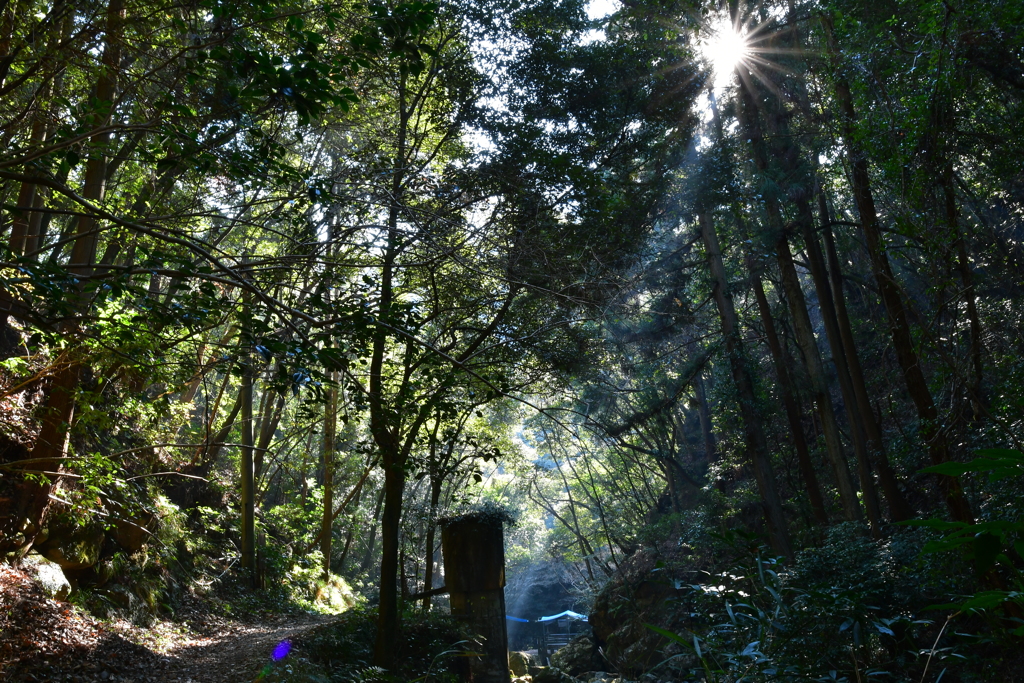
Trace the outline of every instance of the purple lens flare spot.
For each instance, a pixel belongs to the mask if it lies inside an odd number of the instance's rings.
[[[284,640],[275,647],[272,654],[272,659],[277,662],[287,656],[291,648],[291,644],[289,640]]]

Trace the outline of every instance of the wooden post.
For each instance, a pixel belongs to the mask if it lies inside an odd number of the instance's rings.
[[[481,650],[483,657],[470,657],[469,678],[474,683],[510,683],[508,660],[504,594],[503,590],[505,583],[503,533],[502,522],[492,516],[469,515],[443,523],[442,540],[446,584],[449,594],[452,615],[467,625],[473,635],[482,637]]]

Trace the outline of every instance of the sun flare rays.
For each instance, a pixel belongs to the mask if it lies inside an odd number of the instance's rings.
[[[776,88],[768,72],[789,73],[790,69],[781,62],[780,58],[805,54],[805,49],[788,45],[787,34],[791,29],[778,27],[781,17],[769,16],[757,23],[752,16],[742,20],[731,21],[727,13],[723,12],[712,17],[702,24],[697,43],[698,53],[706,63],[711,73],[711,84],[716,91],[723,90],[733,83],[735,73],[746,81],[752,77],[772,91]]]
[[[716,89],[723,87],[731,80],[733,72],[750,53],[750,46],[740,26],[733,26],[727,17],[723,16],[709,24],[702,40],[698,43],[700,52],[711,69]]]

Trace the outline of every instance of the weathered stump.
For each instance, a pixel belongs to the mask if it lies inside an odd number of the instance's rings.
[[[510,683],[508,660],[504,594],[505,580],[503,534],[502,522],[489,515],[470,515],[443,522],[442,539],[446,585],[449,594],[452,616],[466,624],[470,632],[481,637],[482,657],[470,657],[469,678],[474,683]]]

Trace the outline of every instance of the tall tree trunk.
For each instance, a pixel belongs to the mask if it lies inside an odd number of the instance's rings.
[[[423,611],[430,611],[431,598],[429,594],[433,587],[433,580],[435,565],[436,516],[442,490],[443,479],[431,477],[430,484],[431,488],[430,497],[430,516],[427,522],[425,553],[424,592],[428,594],[423,599]]]
[[[779,339],[770,307],[760,278],[751,263],[750,269],[751,281],[769,348],[771,352],[779,384],[780,392],[798,459],[798,463],[815,519],[821,526],[828,525],[828,516],[808,447],[805,435],[794,384],[790,376],[785,355]]]
[[[211,414],[207,425],[208,433],[206,444],[195,452],[192,464],[202,468],[214,462],[217,458],[222,447],[221,445],[228,437],[236,419],[242,407],[243,397],[240,392],[220,429],[215,434],[210,434],[209,430],[214,424],[218,411],[216,405]],[[225,387],[230,379],[230,373],[226,373],[224,383]]]
[[[805,361],[811,385],[812,397],[815,403],[828,457],[835,477],[845,518],[851,521],[860,520],[861,514],[856,492],[842,445],[838,425],[836,421],[820,355],[787,239],[784,234],[776,243],[775,247],[784,293],[787,300],[798,344]]]
[[[940,427],[937,408],[929,388],[916,351],[901,293],[885,252],[885,245],[870,183],[867,158],[856,142],[855,113],[850,87],[845,78],[837,77],[833,83],[840,108],[843,137],[850,163],[854,198],[859,215],[874,274],[887,315],[891,337],[907,388],[918,414],[921,435],[928,448],[930,459],[935,466],[950,461],[950,446],[948,436]],[[958,478],[945,475],[936,475],[947,506],[953,519],[960,522],[973,523],[974,516]],[[826,29],[830,51],[836,54],[830,16],[825,15],[822,22]]]
[[[245,353],[243,372],[242,376],[240,409],[241,415],[241,456],[240,460],[241,494],[241,567],[248,572],[252,587],[256,586],[255,492],[254,487],[253,432],[253,369],[251,364],[253,360],[251,354]]]
[[[792,558],[792,548],[780,498],[777,491],[766,440],[757,407],[754,382],[743,351],[738,321],[722,259],[718,238],[709,214],[703,211],[698,218],[712,279],[713,295],[719,312],[726,349],[737,390],[744,430],[745,444],[754,469],[756,481],[762,501],[771,543],[775,552]]]
[[[806,363],[814,400],[825,437],[826,453],[832,466],[845,518],[852,521],[861,519],[860,508],[843,448],[820,355],[807,309],[804,295],[795,267],[778,201],[771,193],[764,193],[764,204],[775,243],[774,248],[780,272],[784,295],[787,301],[797,339]],[[756,168],[766,176],[768,171],[768,158],[755,97],[745,80],[740,78],[741,103],[739,109],[740,119],[750,141]]]
[[[429,594],[433,586],[435,533],[437,524],[436,517],[444,480],[444,468],[438,461],[438,435],[442,420],[440,412],[436,416],[429,438],[429,461],[428,468],[430,492],[424,555],[425,563],[423,591],[425,594],[422,605],[424,611],[430,611],[431,598]],[[457,436],[450,441],[445,462],[449,459],[454,448],[454,442]],[[460,433],[464,423],[460,423],[459,428]]]
[[[855,342],[845,299],[842,273],[831,225],[832,221],[824,193],[819,191],[819,205],[829,273],[839,330],[843,344],[858,407],[864,425],[871,457],[878,470],[880,484],[893,522],[901,522],[912,518],[914,513],[902,492],[887,455],[881,426],[870,401],[863,370]]]
[[[947,163],[942,182],[945,204],[945,213],[955,252],[954,256],[956,269],[960,277],[970,330],[970,348],[971,370],[968,388],[975,420],[980,419],[985,412],[983,393],[983,352],[982,329],[977,308],[977,297],[965,239],[959,224],[959,211],[956,200],[952,163]]]
[[[394,659],[394,645],[397,641],[399,629],[399,604],[398,585],[400,538],[400,527],[405,480],[405,471],[403,466],[395,464],[393,457],[390,465],[385,465],[383,512],[381,519],[381,562],[379,616],[378,628],[374,651],[374,660],[378,666],[391,665]]]
[[[863,417],[858,406],[849,367],[848,355],[840,334],[833,294],[824,259],[814,228],[810,207],[805,200],[797,200],[798,222],[801,226],[811,272],[818,298],[820,311],[824,324],[827,339],[838,378],[853,442],[863,500],[872,532],[877,539],[881,537],[881,511],[872,471]]]
[[[75,395],[83,369],[80,352],[72,345],[61,358],[62,366],[54,375],[43,407],[39,434],[32,452],[33,458],[39,458],[38,467],[43,471],[60,472],[75,411]],[[120,62],[120,42],[124,11],[122,0],[110,0],[107,10],[102,69],[95,88],[96,100],[112,101],[116,88],[116,67]],[[59,475],[48,475],[44,483],[26,483],[21,500],[22,518],[30,522],[23,530],[26,536],[25,551],[30,548],[41,528],[52,490],[59,479]],[[74,249],[78,254],[78,260],[71,259],[78,267],[69,270],[86,275],[91,274],[95,251],[95,242],[88,250],[88,241],[95,238],[90,229],[88,235],[80,231],[74,243]],[[102,200],[101,188],[90,186],[88,168],[83,194],[87,199]],[[84,313],[87,304],[79,288],[74,308]],[[62,331],[73,345],[76,330],[66,326]],[[109,119],[108,111],[106,117],[100,117],[97,124],[101,125]],[[23,251],[26,243],[23,236],[20,247]]]
[[[828,525],[828,515],[808,446],[803,425],[797,390],[789,372],[789,361],[776,328],[774,318],[754,259],[751,255],[747,262],[749,275],[768,344],[776,371],[780,392],[798,459],[798,463],[815,519],[821,526]],[[750,234],[739,208],[736,204],[732,209],[738,226],[745,235]]]
[[[60,365],[54,374],[47,392],[45,405],[39,434],[32,452],[32,457],[40,459],[35,465],[38,470],[59,473],[63,468],[63,458],[67,456],[70,431],[75,409],[75,395],[78,385],[82,366],[73,350],[64,353],[56,360]],[[18,517],[27,522],[22,529],[26,541],[21,550],[22,554],[27,553],[41,529],[49,506],[50,496],[59,479],[59,475],[49,474],[41,481],[27,481],[23,485]]]
[[[323,466],[324,470],[323,515],[321,524],[320,543],[323,564],[322,573],[324,580],[329,579],[331,564],[331,551],[333,530],[334,457],[336,444],[337,406],[337,385],[328,388],[324,417]],[[331,380],[337,382],[337,373],[332,372]]]
[[[125,13],[123,0],[110,0],[107,12],[107,21],[104,51],[101,61],[101,71],[95,91],[95,104],[101,109],[93,115],[93,121],[96,128],[106,125],[112,117],[121,59],[121,35]],[[92,138],[89,144],[91,148],[86,168],[83,191],[83,197],[96,203],[101,203],[105,197],[107,166],[107,147],[111,138],[111,133],[103,133]],[[78,220],[77,235],[73,245],[69,265],[73,272],[88,276],[92,274],[92,265],[95,261],[99,232],[99,223],[95,216],[83,215]]]
[[[263,465],[270,445],[282,418],[286,400],[286,394],[280,393],[275,401],[269,396],[259,421],[258,435],[254,455],[254,475],[258,484],[263,474]]]
[[[405,476],[405,470],[399,438],[398,416],[394,415],[384,395],[383,366],[389,336],[386,328],[378,325],[374,331],[371,354],[369,388],[370,431],[380,452],[385,476],[384,508],[381,522],[382,550],[378,621],[373,660],[378,667],[389,668],[393,660],[393,647],[398,635],[399,617],[397,582],[399,567],[399,539]],[[377,315],[384,320],[389,319],[393,300],[393,279],[400,238],[398,226],[404,177],[409,112],[406,103],[408,76],[403,67],[400,77],[398,97],[398,136],[388,212],[387,240],[380,273],[380,296]]]
[[[385,490],[382,488],[378,494],[371,522],[370,535],[367,543],[367,547],[360,565],[360,571],[367,572],[372,565],[376,543],[377,530],[385,495]]]
[[[346,540],[339,559],[338,566],[338,575],[345,575],[345,570],[346,560],[355,536],[355,513],[349,516],[348,529],[346,533]],[[361,497],[361,490],[356,493],[352,502],[357,510]]]
[[[705,452],[705,459],[707,463],[715,462],[717,458],[717,448],[713,428],[711,414],[702,373],[698,373],[694,379],[693,386],[698,405],[698,414]]]
[[[38,213],[31,210],[40,207],[37,184],[25,181],[21,184],[17,200],[17,207],[21,210],[16,213],[12,212],[13,216],[9,246],[12,252],[18,256],[23,256],[32,251],[35,244],[35,239],[31,232],[31,227]],[[41,111],[34,114],[29,146],[36,146],[45,141],[46,127],[44,117]],[[39,94],[37,98],[40,107],[44,106],[48,94],[45,87]],[[35,220],[34,222],[37,227],[40,221]]]
[[[831,284],[816,232],[808,194],[801,182],[812,185],[812,180],[801,160],[804,155],[792,133],[789,124],[789,117],[775,99],[762,104],[769,133],[773,139],[772,150],[787,180],[787,190],[796,209],[796,220],[805,243],[809,268],[817,295],[821,315],[849,425],[864,505],[871,530],[875,538],[881,538],[882,515],[872,469],[863,416],[857,402],[850,371],[848,353],[857,353],[854,347],[847,349],[842,341]],[[795,89],[798,103],[805,116],[813,117],[805,82],[796,78]],[[795,30],[778,35],[779,43],[788,48],[794,48],[799,36]],[[789,6],[789,21],[796,21],[794,5]],[[818,149],[811,151],[811,158],[817,160]]]
[[[15,255],[28,256],[34,254],[42,247],[46,223],[43,218],[49,215],[35,209],[43,208],[49,189],[26,182],[20,188],[18,206],[26,207],[27,211],[13,221],[10,248]],[[40,86],[36,99],[36,112],[33,119],[30,146],[38,146],[51,138],[57,127],[57,120],[53,118],[48,122],[44,112],[56,96],[63,95],[63,86],[66,70],[62,69],[51,79],[46,81]],[[73,25],[74,13],[73,8],[63,12],[64,16],[60,22],[60,28],[50,38],[50,49],[56,51],[64,40],[69,36]]]

